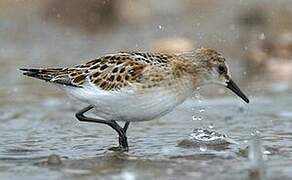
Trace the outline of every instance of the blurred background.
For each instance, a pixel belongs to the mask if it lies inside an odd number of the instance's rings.
[[[292,17],[290,1],[284,1],[260,0],[256,1],[250,0],[238,1],[226,0],[222,1],[208,0],[171,0],[158,2],[154,0],[65,0],[61,1],[47,0],[38,1],[32,0],[0,0],[0,60],[2,65],[0,69],[1,75],[6,78],[1,83],[32,83],[40,86],[39,82],[23,79],[16,70],[20,67],[27,66],[65,66],[77,64],[108,53],[130,50],[165,52],[174,52],[189,51],[201,47],[207,47],[214,48],[223,53],[227,58],[232,67],[233,76],[238,80],[249,81],[244,88],[252,86],[255,80],[270,80],[279,82],[282,89],[286,90],[289,86],[285,81],[291,81],[292,75],[291,53],[292,49]]]
[[[5,170],[0,170],[0,177],[7,178],[15,171],[14,167],[5,165],[7,158],[11,164],[22,162],[28,159],[37,162],[46,158],[49,154],[54,153],[70,158],[94,156],[103,153],[110,143],[115,142],[112,132],[106,130],[105,134],[110,134],[113,138],[98,146],[104,135],[92,134],[94,132],[104,132],[103,128],[93,126],[81,125],[74,119],[74,112],[81,106],[67,99],[63,92],[45,83],[22,76],[18,69],[24,67],[70,66],[84,62],[105,54],[130,50],[164,52],[177,52],[190,51],[200,47],[214,48],[224,55],[231,67],[233,78],[250,97],[252,104],[249,110],[239,102],[240,100],[227,90],[216,86],[201,87],[201,94],[206,102],[197,106],[210,106],[206,113],[198,116],[208,124],[212,122],[218,128],[233,133],[235,139],[243,142],[253,127],[263,130],[270,147],[285,146],[284,151],[292,150],[292,145],[283,140],[291,137],[290,130],[292,125],[287,121],[292,119],[291,104],[292,60],[292,1],[286,0],[183,0],[167,0],[163,1],[151,0],[41,0],[0,0],[0,84],[0,124],[1,137],[0,164]],[[133,150],[133,155],[145,158],[145,144],[156,155],[162,152],[159,144],[166,139],[141,140],[150,132],[156,137],[155,131],[149,128],[147,133],[137,134],[136,141],[140,146]],[[186,127],[192,127],[192,111],[187,113],[181,109],[187,109],[193,105],[187,104],[181,108],[179,116],[172,114],[172,119],[183,118],[190,124],[177,127],[181,134],[173,132],[165,144],[170,145],[191,130]],[[212,180],[211,175],[201,170],[192,175],[188,170],[179,177],[207,177]],[[224,168],[237,175],[240,170],[231,168],[239,162],[228,161]],[[251,120],[236,118],[229,112],[242,113]],[[288,132],[277,137],[284,137],[278,141],[272,137],[284,129]],[[281,171],[276,167],[285,167],[285,163],[279,160],[272,172]],[[44,171],[32,168],[24,175],[31,179],[31,171]],[[118,179],[122,176],[132,178],[132,173],[113,176]],[[171,151],[165,150],[166,157],[157,156],[167,161]],[[161,124],[157,120],[147,125],[165,125],[163,119]],[[177,149],[172,152],[178,156],[186,152]],[[145,124],[137,125],[137,132],[144,128]],[[292,176],[287,170],[283,170],[286,178]],[[56,179],[65,176],[54,172]],[[230,149],[229,153],[238,152],[237,148]],[[113,178],[103,171],[105,178]],[[167,166],[154,163],[154,167]],[[142,177],[153,177],[143,173]],[[167,171],[155,176],[167,178],[161,175]],[[185,169],[189,169],[188,164],[184,164]],[[225,120],[218,123],[217,118]],[[116,169],[108,171],[116,173]],[[154,155],[148,152],[149,157]],[[216,167],[222,165],[221,161]],[[119,172],[125,173],[119,168]],[[209,100],[214,97],[215,101]],[[226,164],[225,159],[220,156]]]

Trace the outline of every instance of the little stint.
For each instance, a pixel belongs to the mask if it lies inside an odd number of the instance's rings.
[[[192,52],[176,54],[164,53],[124,52],[113,54],[109,54],[87,62],[87,63],[65,68],[22,68],[23,74],[32,77],[47,81],[59,86],[72,96],[79,100],[89,105],[75,114],[79,121],[100,123],[108,125],[114,129],[119,135],[119,146],[111,150],[128,150],[128,145],[126,133],[130,122],[151,120],[162,116],[168,113],[191,96],[193,91],[200,86],[211,83],[226,87],[232,91],[248,103],[249,100],[234,82],[231,77],[225,58],[215,50],[206,48],[201,48]],[[85,116],[85,112],[93,109],[97,118]],[[116,121],[125,121],[123,128]]]

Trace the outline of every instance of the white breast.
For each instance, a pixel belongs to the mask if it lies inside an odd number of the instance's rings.
[[[191,93],[191,86],[184,86],[178,90],[174,88],[158,88],[145,91],[134,91],[130,89],[123,89],[119,91],[106,91],[99,88],[95,86],[90,85],[86,85],[84,88],[66,87],[67,92],[74,97],[82,101],[95,106],[95,111],[97,116],[101,118],[106,120],[129,121],[142,121],[151,120],[162,116],[171,111],[175,107],[183,102]]]

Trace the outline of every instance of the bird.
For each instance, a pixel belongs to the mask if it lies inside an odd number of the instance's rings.
[[[193,92],[199,87],[208,84],[216,84],[228,88],[241,98],[248,104],[249,100],[232,79],[230,71],[225,58],[219,52],[214,49],[208,48],[199,48],[189,52],[175,53],[142,52],[138,51],[120,52],[112,54],[107,54],[82,64],[63,68],[20,68],[24,75],[49,82],[58,86],[66,92],[70,96],[87,104],[87,106],[74,114],[79,121],[99,123],[107,125],[116,131],[119,137],[119,145],[109,149],[116,151],[128,151],[129,147],[126,133],[131,122],[147,121],[159,118],[169,113],[177,106],[183,103],[187,98],[191,97]],[[89,111],[94,112],[94,117],[85,115]],[[119,123],[124,123],[123,127]]]

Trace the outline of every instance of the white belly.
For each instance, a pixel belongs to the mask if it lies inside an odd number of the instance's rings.
[[[66,89],[69,94],[78,99],[82,101],[95,106],[95,112],[98,117],[106,120],[129,121],[143,121],[150,120],[161,117],[169,112],[178,105],[182,103],[191,93],[191,87],[186,87],[179,90],[181,91],[176,91],[172,88],[158,88],[146,91],[134,91],[125,89],[120,91],[105,91],[93,86],[85,86],[84,88],[80,88],[68,87]]]

